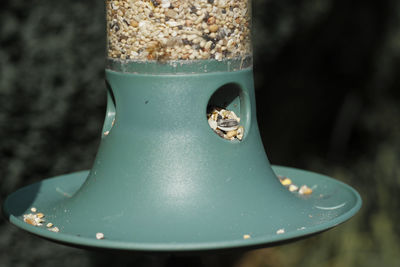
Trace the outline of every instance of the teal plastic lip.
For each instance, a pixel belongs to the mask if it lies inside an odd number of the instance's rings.
[[[177,60],[162,62],[154,60],[140,61],[126,60],[107,58],[106,63],[106,68],[110,70],[125,73],[148,74],[154,75],[165,74],[185,74],[223,72],[232,72],[252,68],[252,64],[253,60],[252,55],[243,55],[245,56],[218,61],[214,59],[202,60]]]
[[[284,234],[277,234],[277,226],[265,222],[264,229],[256,234],[251,229],[246,233],[233,233],[228,237],[214,237],[209,241],[197,241],[196,235],[187,236],[185,240],[174,242],[170,240],[160,240],[156,242],[144,242],[130,238],[120,239],[117,228],[112,232],[104,232],[106,238],[98,241],[95,237],[95,232],[101,232],[101,225],[93,225],[93,231],[89,233],[77,225],[74,231],[64,231],[61,223],[58,224],[61,232],[55,233],[47,230],[45,226],[33,226],[23,222],[23,214],[31,213],[29,208],[34,207],[44,211],[46,217],[51,217],[51,212],[57,204],[70,198],[81,187],[90,172],[84,171],[60,176],[44,180],[21,189],[9,196],[4,203],[3,212],[12,224],[35,235],[68,245],[123,250],[162,252],[211,250],[216,249],[227,249],[243,247],[264,246],[278,242],[294,240],[303,237],[321,232],[341,224],[350,218],[360,209],[362,201],[359,194],[351,187],[339,181],[317,173],[281,166],[272,166],[274,172],[278,175],[290,177],[294,184],[300,185],[305,184],[313,188],[313,193],[308,196],[296,196],[298,203],[307,209],[301,211],[307,213],[309,221],[300,223],[295,220],[298,214],[289,214],[293,219],[290,228],[286,227]],[[251,238],[245,240],[241,234],[250,234]],[[285,210],[281,210],[280,214],[285,218]],[[295,195],[288,191],[288,195]]]

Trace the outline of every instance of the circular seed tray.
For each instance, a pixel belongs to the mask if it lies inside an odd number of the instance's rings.
[[[265,219],[265,214],[256,214],[263,222],[254,226],[250,225],[247,232],[227,231],[221,231],[220,235],[213,230],[213,226],[209,225],[209,232],[200,232],[196,229],[192,229],[193,234],[177,236],[175,240],[165,236],[151,237],[147,240],[138,234],[130,234],[130,232],[140,233],[140,229],[123,229],[119,227],[113,227],[113,220],[122,214],[105,216],[105,219],[92,224],[92,227],[77,223],[72,227],[68,226],[69,216],[62,217],[63,213],[56,209],[65,201],[71,198],[84,182],[89,172],[85,171],[60,176],[44,180],[21,189],[9,196],[4,203],[3,212],[12,224],[38,236],[67,245],[122,250],[165,252],[194,251],[273,245],[280,242],[286,242],[324,231],[344,222],[354,215],[361,207],[361,199],[358,193],[351,187],[341,182],[323,175],[307,171],[287,167],[273,166],[274,172],[278,175],[290,177],[295,185],[307,185],[313,189],[312,194],[305,196],[287,191],[288,197],[296,197],[299,205],[298,212],[291,209],[279,208],[279,200],[275,203],[264,203],[271,206],[270,221]],[[22,215],[31,213],[31,207],[36,207],[39,212],[44,212],[46,221],[42,226],[35,226],[25,223]],[[45,228],[46,223],[50,221],[59,228],[60,232],[52,232]],[[99,232],[104,233],[104,239],[98,240],[95,235]],[[281,217],[284,221],[275,220]],[[160,226],[164,223],[159,221]],[[230,228],[230,224],[225,227]]]

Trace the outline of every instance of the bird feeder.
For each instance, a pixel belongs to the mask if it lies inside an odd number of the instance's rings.
[[[4,203],[4,213],[12,224],[38,236],[68,245],[121,250],[171,252],[194,251],[273,245],[318,233],[338,225],[353,216],[361,207],[361,197],[350,186],[321,174],[287,167],[271,166],[264,151],[257,124],[252,65],[251,34],[251,8],[249,0],[128,0],[112,1],[106,0],[107,29],[107,53],[106,74],[108,101],[100,146],[91,170],[78,172],[43,180],[23,188],[10,195]]]

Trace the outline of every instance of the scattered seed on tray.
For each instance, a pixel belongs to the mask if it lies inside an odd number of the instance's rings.
[[[24,214],[23,217],[24,222],[25,222],[31,225],[36,226],[40,226],[44,224],[42,224],[45,220],[43,219],[43,215],[42,217],[38,217],[37,214],[33,214],[31,213],[29,214]]]
[[[40,212],[36,213],[37,211],[37,209],[33,207],[30,210],[35,213],[24,214],[23,217],[24,222],[34,226],[43,226],[43,224],[45,221],[44,217],[46,216],[44,214]],[[53,227],[53,223],[50,222],[46,224],[46,226],[49,231],[58,232],[59,232],[59,228],[55,227]]]
[[[312,188],[311,188],[306,185],[298,186],[294,184],[293,183],[291,179],[287,177],[278,175],[278,178],[281,184],[287,188],[290,192],[296,192],[300,195],[308,195],[312,194],[313,191]]]
[[[290,184],[288,188],[289,191],[291,192],[295,192],[299,189],[297,185],[291,184]]]
[[[233,140],[238,139],[240,142],[243,138],[244,132],[244,127],[239,125],[241,119],[232,111],[221,108],[216,107],[211,109],[211,110],[207,115],[209,125],[214,131],[217,134],[221,137],[227,140]]]
[[[106,12],[108,45],[107,52],[109,58],[122,60],[141,61],[193,60],[210,59],[221,61],[225,59],[244,58],[251,55],[251,39],[250,35],[251,19],[250,0],[199,0],[195,1],[179,0],[106,0]]]

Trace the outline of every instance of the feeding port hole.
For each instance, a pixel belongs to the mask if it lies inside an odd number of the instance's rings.
[[[233,83],[229,83],[222,86],[215,91],[208,102],[206,114],[209,126],[217,135],[226,140],[233,141],[242,141],[245,136],[246,129],[248,129],[249,105],[246,101],[246,97],[241,87],[237,84]]]
[[[107,93],[107,106],[106,110],[105,121],[103,126],[102,137],[104,137],[108,136],[111,130],[115,123],[116,111],[116,103],[114,95],[111,87],[109,83],[107,82],[106,81]]]

